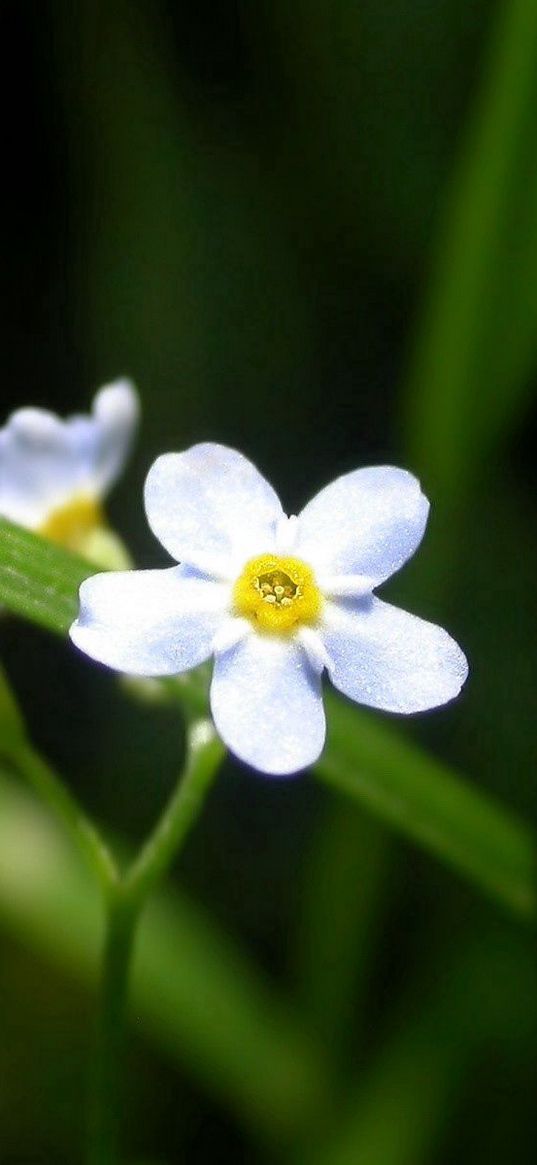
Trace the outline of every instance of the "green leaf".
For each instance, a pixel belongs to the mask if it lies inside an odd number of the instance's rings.
[[[526,0],[508,0],[500,4],[475,107],[466,126],[461,152],[448,193],[429,298],[424,312],[408,387],[408,449],[428,485],[453,508],[460,504],[483,460],[519,419],[526,401],[537,354],[537,173],[534,148],[537,132],[537,5]]]
[[[9,750],[10,755],[26,745],[26,736],[24,722],[3,670],[0,667],[0,752]]]
[[[508,944],[503,928],[499,932],[482,930],[473,938],[453,942],[450,934],[424,973],[423,965],[402,1000],[398,1000],[386,1022],[386,1038],[369,1056],[365,1070],[350,1088],[339,1124],[326,1139],[320,1138],[311,1153],[300,1154],[300,1165],[354,1165],[360,1161],[372,1165],[424,1165],[443,1158],[442,1143],[452,1126],[454,1113],[471,1091],[476,1060],[491,1040],[501,1057],[507,1077],[512,1063],[531,1055],[537,1017],[535,1003],[535,967],[531,942]],[[490,975],[491,966],[496,968],[496,975]]]
[[[536,840],[531,830],[484,793],[450,772],[448,768],[408,741],[380,716],[374,718],[327,693],[329,740],[317,770],[320,777],[367,807],[380,819],[442,859],[521,918],[536,918]],[[64,635],[78,610],[77,592],[80,581],[93,570],[79,559],[24,530],[0,520],[0,602],[18,614]],[[200,699],[195,683],[185,676],[183,690]]]
[[[133,972],[131,999],[136,1028],[187,1069],[259,1136],[293,1137],[321,1106],[327,1093],[326,1064],[317,1046],[301,1028],[288,1008],[237,948],[186,896],[171,890],[155,895],[142,921]],[[98,981],[103,919],[102,903],[97,884],[68,839],[37,802],[2,775],[0,779],[0,917],[27,947],[63,972],[93,988]]]
[[[140,385],[152,385],[144,415],[146,442],[160,446],[170,432],[202,432],[209,413],[215,425],[239,430],[244,423],[245,400],[252,400],[251,423],[264,430],[257,400],[270,400],[279,417],[277,387],[282,385],[289,437],[293,434],[300,449],[304,396],[317,376],[317,308],[279,210],[279,166],[273,172],[255,162],[239,109],[216,125],[209,105],[195,114],[190,100],[177,84],[175,58],[161,4],[120,2],[110,7],[106,32],[107,52],[100,51],[95,34],[95,6],[85,0],[81,12],[63,4],[56,10],[56,84],[63,106],[73,180],[82,172],[96,173],[99,213],[82,219],[83,255],[73,270],[75,292],[84,304],[86,335],[96,366],[135,368]],[[221,385],[231,385],[223,397]]]
[[[78,588],[85,578],[96,573],[96,568],[77,556],[56,546],[38,535],[19,527],[0,517],[0,603],[11,611],[46,629],[62,634],[66,633],[76,616],[78,608]]]
[[[334,1049],[343,1045],[351,1033],[355,1042],[358,1022],[365,1026],[366,1000],[370,973],[377,941],[383,925],[388,869],[389,837],[385,828],[358,804],[352,805],[345,795],[330,798],[310,843],[310,850],[303,865],[299,902],[300,910],[297,951],[297,972],[304,1008],[314,1029],[322,1034],[326,1045]]]
[[[445,861],[521,917],[534,918],[537,910],[536,882],[537,864],[536,838],[530,828],[480,790],[453,774],[447,767],[404,737],[382,719],[346,704],[327,694],[329,742],[317,768],[320,777],[365,805],[387,823]]]

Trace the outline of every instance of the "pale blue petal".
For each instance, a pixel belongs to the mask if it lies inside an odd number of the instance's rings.
[[[418,480],[406,471],[387,465],[356,470],[338,478],[315,496],[299,515],[295,553],[313,566],[318,577],[350,574],[362,577],[365,590],[373,588],[400,568],[416,550],[424,533],[429,507],[428,501],[421,492]]]
[[[0,514],[31,529],[37,527],[45,521],[51,510],[63,504],[66,498],[72,495],[76,469],[65,424],[51,412],[35,408],[25,408],[13,413],[0,433]]]
[[[137,392],[129,379],[120,379],[100,389],[93,401],[92,413],[88,415],[75,415],[66,419],[65,424],[77,481],[78,490],[99,498],[103,497],[121,474],[131,448],[139,417],[139,402]]]
[[[239,571],[249,557],[274,549],[276,527],[282,516],[281,505],[275,492],[250,461],[236,451],[218,444],[206,443],[196,445],[182,453],[171,453],[159,457],[150,470],[145,484],[145,506],[150,526],[170,555],[200,569],[230,578]]]
[[[261,635],[253,632],[230,649],[216,655],[211,690],[211,707],[217,731],[231,751],[252,767],[269,774],[279,776],[289,775],[312,764],[322,752],[325,735],[325,721],[319,676],[309,662],[305,651],[293,640]]]
[[[228,614],[229,588],[192,574],[179,566],[164,570],[113,572],[95,575],[83,582],[80,591],[80,614],[70,631],[73,642],[91,658],[117,670],[135,675],[158,676],[176,674],[196,666],[211,656],[213,638]]]
[[[25,526],[36,528],[43,524],[54,510],[61,507],[80,494],[100,499],[122,470],[132,439],[138,416],[138,402],[136,393],[130,382],[123,380],[102,388],[95,398],[92,415],[76,415],[63,420],[48,410],[27,407],[14,412],[0,432],[0,514]]]
[[[444,704],[457,696],[468,674],[468,665],[462,650],[444,629],[372,597],[364,600],[344,600],[326,603],[323,612],[322,637],[329,661],[328,671],[333,684],[346,695],[359,703],[392,712],[407,714],[423,711]]]
[[[122,472],[131,449],[139,418],[140,409],[138,396],[135,388],[130,380],[122,378],[104,387],[96,394],[93,405],[93,416],[97,431],[97,437],[94,460],[91,469],[96,488],[100,497],[107,492]]]

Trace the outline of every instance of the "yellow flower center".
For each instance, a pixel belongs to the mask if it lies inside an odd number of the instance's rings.
[[[290,635],[300,624],[312,624],[318,619],[322,605],[322,597],[311,568],[299,559],[266,554],[249,560],[234,586],[233,600],[236,613],[248,617],[258,630],[271,634]]]
[[[65,504],[52,511],[38,531],[42,536],[73,551],[80,551],[83,547],[87,536],[95,530],[106,526],[104,515],[99,502],[87,495],[79,494]]]

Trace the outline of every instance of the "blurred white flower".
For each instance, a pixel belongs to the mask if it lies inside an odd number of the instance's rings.
[[[150,526],[165,548],[181,565],[162,570],[120,572],[94,576],[81,584],[79,617],[70,630],[74,643],[91,657],[121,671],[144,676],[175,675],[215,656],[210,705],[218,732],[233,753],[257,769],[275,775],[290,774],[317,760],[326,737],[320,673],[326,668],[334,686],[358,703],[397,713],[415,713],[443,704],[457,695],[467,675],[467,662],[460,648],[443,629],[379,600],[372,592],[412,555],[423,537],[429,507],[417,481],[409,472],[391,467],[361,469],[342,476],[317,494],[298,516],[287,518],[273,489],[252,464],[238,452],[216,444],[200,444],[182,453],[159,456],[147,476],[144,502]]]
[[[101,502],[122,471],[130,449],[139,414],[137,391],[129,380],[122,379],[102,388],[95,396],[91,414],[73,416],[63,419],[46,410],[27,407],[14,412],[0,431],[0,515],[74,550],[85,553],[103,566],[110,555],[104,554],[114,536],[107,530]],[[117,566],[120,555],[115,555]]]

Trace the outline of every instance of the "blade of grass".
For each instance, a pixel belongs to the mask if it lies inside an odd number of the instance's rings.
[[[363,1075],[349,1091],[344,1113],[331,1135],[300,1156],[300,1165],[356,1165],[356,1161],[374,1165],[424,1165],[441,1157],[443,1137],[471,1079],[473,1067],[481,1062],[484,1048],[499,1047],[505,1062],[527,1059],[529,1066],[537,1018],[535,1006],[535,963],[529,943],[506,944],[505,931],[490,930],[454,946],[450,937],[424,975],[424,967],[385,1025],[387,1034]]]
[[[329,739],[327,747],[316,768],[319,777],[355,799],[388,824],[446,862],[522,919],[534,920],[537,909],[536,877],[537,869],[537,846],[532,830],[490,797],[452,773],[447,767],[407,739],[384,720],[345,704],[330,693],[327,697]]]
[[[347,799],[338,796],[330,800],[312,840],[303,871],[297,959],[300,989],[310,1023],[321,1033],[327,1046],[334,1048],[344,1043],[351,1021],[354,1038],[364,1009],[369,974],[377,937],[381,927],[389,842],[388,834],[383,826],[358,806],[350,805]]]
[[[537,170],[534,147],[537,131],[537,5],[527,0],[510,0],[500,3],[475,107],[466,127],[461,153],[448,194],[429,298],[421,321],[407,392],[407,448],[429,487],[455,510],[460,504],[485,456],[519,416],[527,395],[529,373],[537,355]]]
[[[55,633],[66,634],[77,613],[78,605],[78,588],[83,580],[96,572],[96,568],[72,553],[58,549],[53,543],[15,525],[0,517],[0,603],[11,612],[21,616],[33,623]]]

